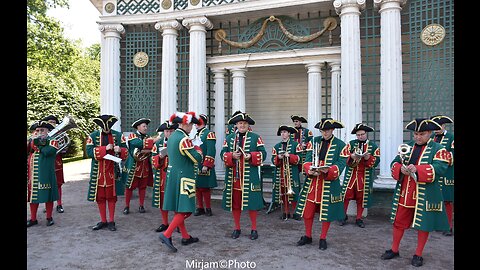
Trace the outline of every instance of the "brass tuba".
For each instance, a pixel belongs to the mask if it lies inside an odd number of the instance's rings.
[[[66,132],[71,129],[74,128],[78,128],[78,125],[77,125],[72,117],[67,115],[63,118],[61,123],[59,124],[52,130],[48,133],[48,137],[57,141],[58,143],[58,147],[59,147],[56,153],[58,154],[68,146],[71,140]]]
[[[136,162],[142,161],[150,157],[151,155],[151,151],[141,150],[139,148],[135,148],[133,152],[133,156]]]
[[[403,167],[406,168],[407,166],[408,161],[406,160],[407,154],[409,154],[411,152],[411,148],[413,148],[409,145],[404,143],[399,145],[397,150]],[[410,173],[410,176],[416,181],[417,181],[417,177],[415,173]]]

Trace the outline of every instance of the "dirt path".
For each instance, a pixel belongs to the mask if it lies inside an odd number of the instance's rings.
[[[318,249],[318,240],[321,226],[317,218],[314,223],[313,244],[297,248],[296,243],[304,233],[303,221],[287,220],[279,220],[279,210],[267,215],[263,210],[258,215],[257,227],[260,239],[253,241],[248,238],[250,231],[248,213],[244,212],[241,219],[242,235],[237,239],[231,239],[230,235],[233,229],[233,220],[231,214],[221,209],[219,201],[213,201],[212,206],[213,216],[192,216],[186,220],[186,225],[191,235],[199,237],[200,241],[186,247],[180,244],[181,237],[179,233],[173,233],[173,243],[178,249],[178,253],[170,253],[158,238],[158,234],[154,230],[160,225],[161,217],[159,210],[151,208],[151,189],[147,189],[146,214],[138,213],[138,197],[135,191],[131,204],[132,212],[128,215],[123,215],[124,196],[120,196],[116,208],[116,217],[117,231],[113,232],[106,229],[94,231],[90,228],[100,220],[96,204],[86,200],[90,160],[72,162],[65,165],[66,182],[63,187],[65,214],[54,213],[55,225],[46,228],[45,214],[39,211],[38,218],[40,224],[27,229],[27,269],[198,269],[219,266],[215,269],[294,269],[308,269],[414,269],[410,262],[416,247],[416,231],[408,230],[405,234],[400,247],[401,257],[386,261],[380,259],[381,253],[390,248],[392,228],[386,216],[368,216],[365,220],[366,227],[362,229],[357,227],[350,221],[344,228],[332,222],[327,239],[328,249],[323,251]],[[423,254],[425,264],[421,269],[433,269],[437,270],[454,268],[454,237],[446,237],[437,231],[430,235]],[[27,204],[27,213],[29,217],[29,208]]]

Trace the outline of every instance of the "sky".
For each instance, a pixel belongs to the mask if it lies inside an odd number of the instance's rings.
[[[100,43],[101,35],[96,22],[99,20],[100,13],[89,0],[69,0],[70,8],[60,8],[48,10],[47,15],[54,17],[60,20],[66,36],[67,37],[74,40],[81,39],[83,47],[88,47],[95,43]]]

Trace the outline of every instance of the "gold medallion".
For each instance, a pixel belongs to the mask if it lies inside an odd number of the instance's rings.
[[[169,10],[172,5],[172,1],[170,0],[163,0],[162,3],[162,8],[167,10],[168,8]]]
[[[133,61],[134,65],[140,68],[145,67],[148,63],[149,59],[147,54],[146,53],[141,51],[142,52],[137,52],[133,57]]]
[[[115,9],[115,5],[111,2],[107,2],[109,3],[105,4],[105,8],[104,6],[106,12],[108,13],[112,13]]]
[[[430,24],[425,27],[422,31],[420,36],[423,43],[429,46],[434,46],[442,42],[446,34],[445,29],[444,27],[439,24]]]
[[[197,6],[195,5],[199,4],[200,0],[190,0],[190,2],[193,6]]]

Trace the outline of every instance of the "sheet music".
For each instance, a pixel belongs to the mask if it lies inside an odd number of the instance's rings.
[[[108,154],[104,156],[104,159],[110,160],[116,162],[120,164],[122,160],[123,159],[114,156],[110,154]]]

